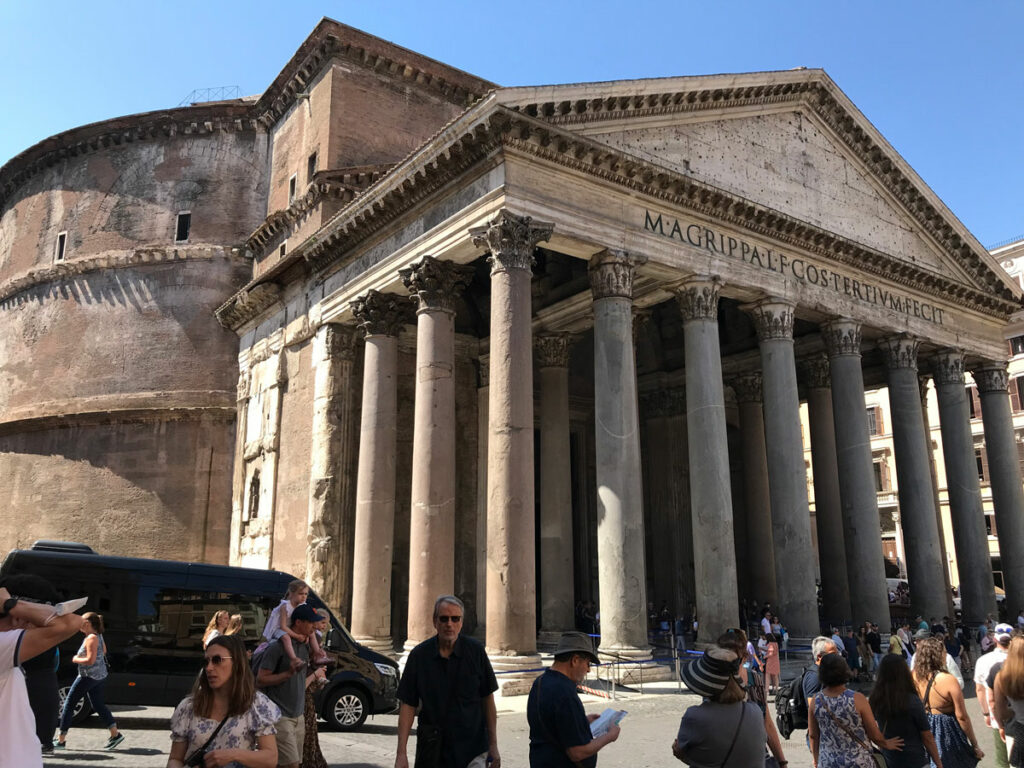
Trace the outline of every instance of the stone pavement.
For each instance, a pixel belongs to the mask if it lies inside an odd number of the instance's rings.
[[[644,693],[622,692],[615,702],[589,695],[583,697],[586,711],[597,713],[607,706],[625,709],[630,713],[623,722],[621,738],[600,752],[599,767],[640,768],[675,765],[670,746],[685,708],[698,702],[696,697],[687,693],[677,693],[676,683],[661,682],[644,685]],[[172,711],[168,708],[113,708],[126,737],[123,747],[110,753],[100,750],[108,735],[94,716],[87,727],[72,729],[69,735],[70,750],[45,760],[47,768],[91,765],[124,768],[165,768],[169,746],[168,719]],[[331,767],[366,768],[393,768],[396,737],[397,715],[383,715],[369,720],[360,731],[352,733],[322,732],[319,741]],[[499,744],[505,768],[525,768],[528,764],[528,729],[525,716],[526,696],[499,699]],[[811,768],[811,759],[804,742],[805,731],[797,731],[784,745],[790,768]],[[986,732],[971,690],[967,708],[987,755],[978,768],[993,768],[990,734]],[[410,757],[414,748],[414,740],[410,745]]]

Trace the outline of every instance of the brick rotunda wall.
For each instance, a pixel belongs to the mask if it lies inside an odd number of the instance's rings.
[[[252,264],[240,255],[240,244],[261,221],[265,206],[266,134],[244,119],[240,106],[206,106],[120,119],[73,130],[39,143],[0,169],[0,488],[6,511],[0,518],[0,550],[29,545],[40,537],[86,542],[102,553],[227,562],[237,374],[237,337],[218,324],[212,311],[249,279]],[[187,241],[175,242],[177,214],[191,211],[191,227]],[[57,234],[66,231],[65,261],[55,262]]]

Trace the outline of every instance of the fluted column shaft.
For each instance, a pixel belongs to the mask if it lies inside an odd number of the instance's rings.
[[[531,655],[536,649],[534,482],[534,454],[533,371],[531,287],[533,256],[537,242],[550,238],[552,226],[533,222],[527,217],[518,217],[504,210],[485,227],[471,231],[475,243],[489,249],[491,270],[491,296],[488,457],[487,477],[488,499],[488,531],[486,621],[486,645],[489,653],[502,656]]]
[[[245,446],[248,426],[249,390],[251,380],[250,371],[244,368],[239,371],[236,399],[236,441],[234,455],[233,478],[232,513],[230,532],[229,563],[234,566],[239,565],[242,525],[247,497]]]
[[[888,621],[889,609],[872,457],[861,363],[861,329],[858,323],[840,318],[821,326],[828,352],[832,387],[833,410],[852,614],[853,623],[871,620],[883,627]]]
[[[432,615],[435,598],[454,591],[455,435],[454,344],[454,299],[471,277],[472,270],[426,256],[409,269],[401,270],[402,279],[417,301],[417,344],[411,491],[409,597],[407,649],[434,635]]]
[[[749,582],[741,588],[744,598],[752,597],[759,605],[769,601],[773,606],[778,604],[768,468],[763,409],[762,378],[760,372],[742,376],[732,382],[738,405],[745,494],[746,530],[740,530],[739,522],[735,520],[736,536],[746,536],[747,571],[750,575]]]
[[[572,571],[573,549],[566,544],[572,541],[572,507],[569,398],[569,351],[571,336],[564,334],[543,334],[535,339],[540,385],[540,481],[541,629],[550,632],[574,629],[573,575]]]
[[[938,528],[929,460],[930,438],[926,431],[919,387],[917,363],[918,340],[903,335],[883,339],[879,346],[885,355],[888,369],[888,387],[897,475],[901,526],[903,534],[908,579],[914,613],[929,617],[946,615],[947,585],[942,565],[944,556]]]
[[[829,364],[825,356],[806,361],[803,367],[806,381],[807,402],[813,473],[814,498],[823,609],[825,621],[836,625],[849,622],[852,617],[849,580],[844,539],[843,522]]]
[[[1008,389],[1009,381],[1005,362],[993,362],[972,371],[980,396],[995,519],[1001,557],[1001,567],[1007,604],[1013,610],[1024,604],[1024,530],[1024,490],[1022,484],[1019,459]]]
[[[600,649],[617,652],[647,648],[645,550],[637,386],[634,354],[632,288],[635,267],[644,259],[617,251],[605,250],[595,255],[589,262],[595,324],[594,330],[595,445],[598,506],[598,560],[601,625]]]
[[[690,468],[691,509],[694,543],[695,584],[701,637],[713,639],[737,622],[738,592],[731,484],[719,339],[718,310],[720,283],[715,277],[703,276],[686,280],[675,291],[683,319],[686,383],[687,438]]]
[[[371,292],[352,303],[353,312],[365,336],[360,436],[356,491],[355,543],[353,561],[353,612],[351,628],[354,637],[363,644],[383,652],[391,652],[393,648],[391,620],[391,581],[394,546],[394,529],[396,494],[397,387],[397,338],[408,302],[397,297]]]
[[[969,625],[976,625],[985,620],[987,614],[996,612],[994,584],[988,547],[975,453],[965,386],[963,354],[957,350],[944,350],[933,358],[933,375],[937,396],[949,503],[957,565],[963,619]]]
[[[346,431],[351,429],[352,411],[346,407],[351,398],[353,365],[356,342],[354,330],[341,325],[327,323],[319,328],[313,338],[314,374],[313,415],[311,432],[310,481],[307,524],[306,579],[323,601],[348,623],[352,586],[352,527],[344,525],[345,502],[346,470]]]
[[[774,550],[779,611],[786,621],[790,633],[801,637],[816,636],[819,630],[813,548],[812,544],[806,474],[800,430],[799,401],[793,340],[793,304],[769,298],[750,307],[758,335],[762,366],[765,437],[772,450],[768,452],[768,464]]]

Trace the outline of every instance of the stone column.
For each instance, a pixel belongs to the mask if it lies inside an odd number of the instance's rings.
[[[547,642],[557,643],[561,631],[574,629],[574,596],[572,532],[572,482],[570,446],[569,381],[569,351],[572,339],[567,333],[546,333],[535,338],[540,384],[540,564],[541,630]]]
[[[950,560],[947,554],[950,549],[946,540],[941,509],[941,503],[939,490],[936,458],[928,405],[928,393],[929,375],[919,372],[918,379],[922,415],[927,441],[928,460],[936,520],[936,526],[939,532],[940,549],[942,553],[943,581],[946,586],[945,601],[946,609],[942,612],[943,616],[950,616],[954,614],[951,592],[948,587],[952,584],[950,565]]]
[[[408,633],[405,645],[406,652],[433,635],[433,606],[436,598],[454,591],[455,470],[454,300],[472,277],[473,269],[425,256],[418,263],[399,271],[403,281],[417,302],[417,346],[411,493]]]
[[[596,474],[598,505],[598,556],[601,633],[600,650],[620,656],[650,658],[646,622],[645,548],[637,388],[633,340],[632,293],[634,270],[645,259],[619,251],[603,250],[591,258],[589,270],[594,314],[594,371],[596,450]]]
[[[819,624],[807,484],[800,427],[799,404],[793,340],[794,304],[780,299],[767,299],[749,307],[758,335],[762,367],[765,440],[772,448],[767,455],[779,611],[792,635],[799,637],[812,637],[818,634]]]
[[[537,667],[539,658],[536,653],[534,447],[532,318],[531,281],[536,243],[550,239],[553,226],[502,210],[485,226],[470,231],[474,244],[487,248],[491,267],[491,291],[488,462],[488,531],[486,617],[486,645],[496,672]],[[502,674],[501,690],[505,693],[528,690],[528,681]]]
[[[823,611],[826,622],[837,625],[849,622],[852,616],[843,524],[829,363],[826,356],[821,355],[805,361],[801,367],[806,388],[813,476],[814,497]]]
[[[926,432],[919,387],[917,367],[918,340],[905,334],[882,339],[878,346],[885,356],[888,370],[888,386],[900,509],[899,517],[905,545],[905,559],[913,612],[926,617],[945,615],[948,589],[942,566],[944,557],[937,520],[929,461],[930,437]]]
[[[353,611],[351,631],[357,641],[382,653],[392,654],[394,650],[391,622],[391,582],[394,547],[394,529],[396,494],[397,370],[397,338],[410,305],[404,298],[371,290],[353,302],[351,308],[358,324],[365,335],[364,363],[358,467],[356,487],[356,509],[353,578]]]
[[[946,349],[940,352],[933,358],[933,376],[936,387],[949,503],[957,562],[963,620],[971,627],[985,620],[987,614],[996,612],[996,604],[975,453],[965,386],[963,351]]]
[[[861,326],[849,319],[837,319],[825,324],[821,328],[829,356],[837,455],[852,613],[851,619],[855,624],[870,619],[883,627],[888,623],[889,607],[875,485],[861,362]]]
[[[687,437],[689,455],[691,506],[694,542],[695,586],[701,638],[712,641],[728,627],[735,626],[738,618],[738,591],[734,539],[733,511],[719,339],[718,302],[721,284],[716,277],[700,276],[685,280],[675,290],[683,320],[686,382]]]
[[[1007,605],[1012,612],[1024,604],[1024,536],[1024,501],[1019,460],[1008,390],[1009,381],[1005,362],[990,362],[972,371],[980,395],[993,503]]]
[[[730,382],[738,404],[742,449],[743,474],[745,490],[746,531],[737,531],[737,536],[746,536],[746,548],[750,578],[743,595],[744,599],[753,598],[760,606],[765,602],[778,605],[775,558],[773,542],[770,493],[763,409],[762,377],[759,371],[737,377]]]
[[[476,580],[477,627],[475,636],[483,639],[486,635],[487,546],[487,476],[489,416],[489,354],[480,354],[478,361],[478,377],[477,404],[478,426],[477,487],[477,511]]]
[[[229,551],[229,564],[236,566],[240,564],[240,549],[243,517],[247,498],[245,445],[248,427],[249,391],[251,378],[249,369],[241,369],[238,378],[236,401],[236,442],[234,454],[233,475],[232,512]]]
[[[350,401],[356,340],[355,331],[342,325],[327,323],[318,328],[313,339],[314,381],[310,480],[307,527],[306,580],[325,603],[347,622],[349,618],[352,573],[351,549],[343,539],[343,526],[342,516],[345,499],[343,494],[345,447],[344,435],[354,417],[351,409],[345,407]]]

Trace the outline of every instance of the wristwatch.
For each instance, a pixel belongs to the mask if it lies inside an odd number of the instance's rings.
[[[2,607],[0,607],[0,618],[5,618],[13,608],[19,601],[17,597],[11,597],[2,603]]]

